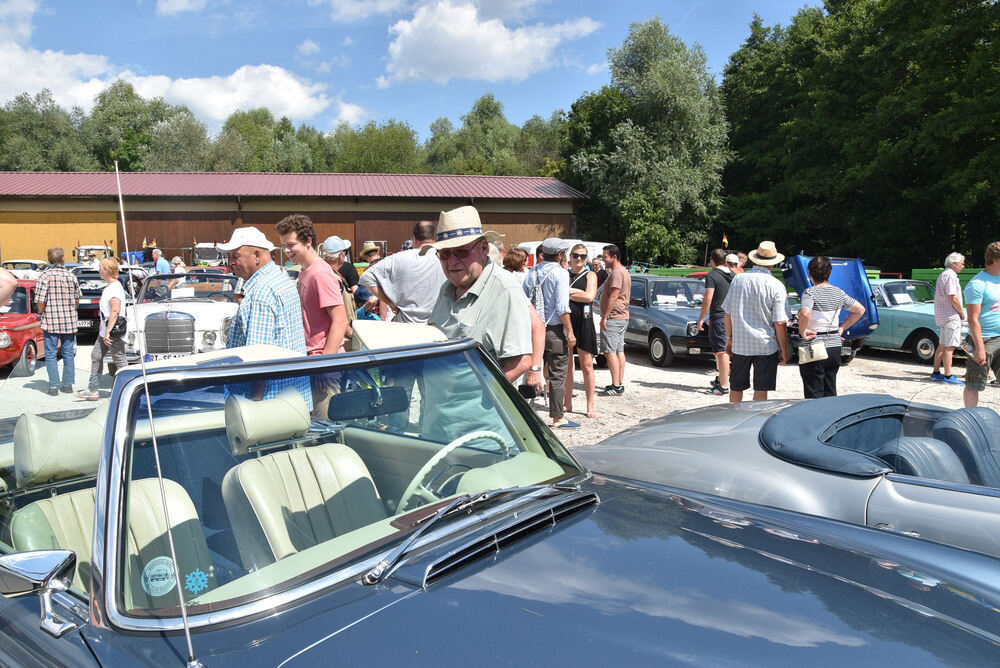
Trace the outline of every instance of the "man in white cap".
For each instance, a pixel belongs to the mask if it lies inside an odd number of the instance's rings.
[[[708,392],[717,396],[726,396],[729,391],[730,361],[726,348],[725,312],[722,306],[735,275],[732,268],[739,263],[736,254],[728,254],[724,249],[718,248],[712,251],[710,258],[712,269],[705,278],[706,287],[698,322],[699,330],[705,330],[708,324],[708,335],[717,366],[717,375]]]
[[[273,261],[270,253],[275,247],[260,230],[254,227],[236,228],[229,243],[219,245],[219,249],[229,254],[229,265],[234,275],[244,280],[243,299],[236,314],[232,318],[226,344],[227,348],[258,344],[271,344],[305,354],[306,350],[301,308],[295,285]]]
[[[771,274],[771,268],[784,260],[784,255],[777,252],[774,242],[764,240],[748,257],[754,266],[752,270],[737,275],[733,280],[723,305],[726,328],[726,352],[731,356],[730,391],[730,403],[738,403],[742,401],[744,391],[750,388],[751,367],[753,371],[753,400],[766,400],[769,391],[776,389],[777,367],[788,362],[787,331],[787,297],[784,285]]]
[[[569,274],[559,263],[560,253],[564,251],[564,242],[558,238],[547,238],[539,247],[537,264],[529,270],[523,284],[523,290],[544,322],[545,327],[544,360],[549,369],[548,389],[549,413],[554,428],[579,428],[580,424],[569,420],[564,416],[565,382],[569,364],[569,349],[577,343],[570,320],[569,301]]]
[[[428,321],[451,338],[469,337],[479,342],[501,365],[509,381],[513,381],[530,368],[528,384],[538,384],[540,368],[532,367],[532,330],[530,308],[519,281],[497,264],[489,261],[489,243],[500,239],[497,233],[483,230],[477,210],[471,205],[440,213],[434,243],[423,246],[419,253],[424,254],[435,248],[447,281],[442,287]]]

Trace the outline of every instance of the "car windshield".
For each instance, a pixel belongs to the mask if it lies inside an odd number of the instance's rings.
[[[38,269],[39,263],[28,261],[6,261],[1,265],[8,270],[33,270]]]
[[[893,305],[903,305],[915,303],[933,303],[934,299],[934,288],[928,283],[921,281],[901,281],[888,283],[883,286],[884,291],[888,294]]]
[[[694,280],[686,281],[651,280],[649,285],[650,297],[650,303],[655,306],[700,306],[703,300],[705,289],[703,282]]]
[[[139,303],[149,303],[170,300],[202,300],[235,302],[235,290],[238,280],[235,276],[230,274],[194,272],[152,276],[143,281],[142,291],[138,299]]]
[[[151,364],[149,401],[137,373],[127,386],[111,411],[107,398],[93,403],[37,394],[38,376],[8,379],[0,391],[0,553],[62,547],[76,551],[78,566],[70,591],[87,600],[95,509],[107,508],[108,552],[116,556],[104,576],[120,612],[127,616],[178,616],[178,588],[195,615],[222,610],[294,589],[322,578],[336,583],[360,563],[401,544],[442,502],[463,494],[563,480],[581,473],[571,457],[543,426],[498,370],[476,348],[444,344],[432,353],[379,361],[378,356],[290,359],[278,366],[238,364],[242,349],[223,351],[216,365],[158,374]],[[113,477],[121,481],[108,489],[96,479],[107,428],[116,451]],[[168,517],[174,539],[181,586],[176,586],[166,531]],[[167,512],[163,509],[152,438],[155,431]]]
[[[6,303],[0,305],[0,314],[28,314],[28,300],[27,289],[22,286],[18,286]]]

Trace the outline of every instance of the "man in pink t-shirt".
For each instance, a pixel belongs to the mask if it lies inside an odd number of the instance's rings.
[[[338,278],[330,266],[320,259],[315,245],[316,235],[313,223],[306,215],[294,214],[279,221],[276,226],[284,252],[292,261],[302,266],[298,281],[298,290],[302,307],[307,355],[333,354],[344,351],[343,343],[348,320]]]

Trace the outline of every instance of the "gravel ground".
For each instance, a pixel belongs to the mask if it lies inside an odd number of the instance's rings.
[[[585,418],[586,401],[580,370],[576,371],[573,398],[574,412],[567,416],[582,426],[578,429],[556,429],[559,439],[570,448],[594,444],[626,428],[673,411],[725,403],[729,399],[705,393],[715,376],[714,362],[707,357],[695,360],[679,359],[673,367],[659,368],[652,366],[644,350],[628,349],[625,376],[626,393],[619,397],[604,397],[598,391],[595,401],[596,419]],[[865,349],[848,365],[841,368],[838,375],[838,394],[872,392],[910,399],[918,395],[921,402],[956,408],[962,407],[962,387],[930,381],[931,366],[913,362],[907,353]],[[797,366],[789,364],[779,368],[776,391],[768,396],[773,399],[802,399],[802,385]],[[997,406],[1000,390],[988,388],[981,398],[981,404]],[[596,386],[601,388],[610,383],[610,373],[605,369],[596,369]],[[545,422],[549,422],[547,406],[538,398],[535,402],[535,410]],[[955,376],[964,378],[964,363],[956,358]],[[747,401],[752,395],[752,390],[743,394]]]

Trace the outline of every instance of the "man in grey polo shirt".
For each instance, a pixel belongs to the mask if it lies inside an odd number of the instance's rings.
[[[499,234],[483,231],[477,210],[470,205],[441,213],[436,233],[436,242],[422,247],[419,253],[424,254],[435,248],[447,282],[443,285],[428,322],[438,327],[450,338],[468,337],[478,341],[499,363],[511,383],[531,367],[532,335],[529,305],[516,278],[500,266],[489,261],[489,242],[499,240]]]
[[[361,275],[359,285],[366,287],[394,313],[394,322],[426,323],[446,279],[435,252],[420,253],[420,249],[435,242],[435,222],[422,221],[413,226],[413,248],[390,255],[369,268]]]

